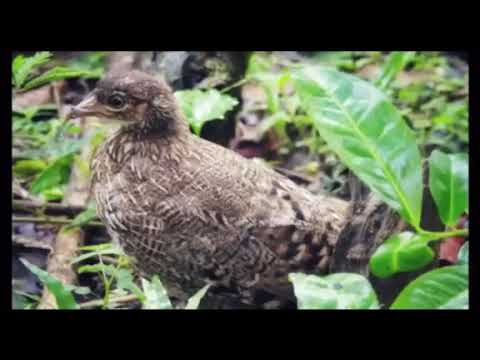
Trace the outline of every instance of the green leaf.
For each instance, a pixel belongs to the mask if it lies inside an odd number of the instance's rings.
[[[160,310],[173,309],[166,291],[163,286],[158,276],[154,276],[150,282],[142,278],[142,285],[145,296],[143,304],[143,309],[156,309]]]
[[[375,252],[370,259],[369,265],[373,274],[380,278],[384,278],[400,272],[406,272],[416,270],[430,263],[434,257],[434,252],[427,243],[433,239],[425,235],[421,235],[410,232],[404,232],[392,236],[383,243]]]
[[[25,266],[34,274],[35,274],[39,279],[48,289],[54,296],[56,300],[59,309],[78,309],[79,307],[74,298],[70,290],[57,279],[49,274],[45,271],[34,265],[24,259],[20,259]]]
[[[182,111],[194,131],[198,136],[205,122],[217,119],[223,119],[225,114],[238,104],[237,100],[231,96],[225,95],[216,90],[212,89],[205,91],[195,89],[197,90],[191,90],[177,91],[175,95],[180,105]]]
[[[307,66],[295,71],[296,87],[304,107],[313,119],[319,133],[329,146],[352,171],[363,181],[384,201],[399,212],[403,218],[415,227],[419,228],[423,190],[420,155],[413,132],[406,124],[399,113],[380,91],[370,84],[356,77],[327,68],[316,66]]]
[[[18,88],[22,88],[29,75],[31,75],[33,69],[49,61],[52,55],[50,52],[38,52],[33,56],[25,58],[23,55],[18,55],[14,60],[12,64],[12,73],[15,85]]]
[[[13,171],[15,175],[23,177],[31,176],[34,175],[39,172],[43,171],[47,167],[47,163],[45,161],[36,159],[38,160],[21,160],[17,161],[13,167]]]
[[[185,309],[198,309],[198,307],[202,299],[211,285],[212,284],[207,284],[199,290],[189,299]]]
[[[468,195],[469,191],[468,174],[468,155],[464,153],[452,154],[445,154],[438,150],[432,152],[429,161],[429,171],[430,169],[429,182],[430,190],[435,201],[440,216],[443,222],[452,227],[456,224],[460,216],[465,212],[468,207]]]
[[[469,242],[465,242],[460,249],[458,255],[458,260],[457,264],[460,265],[468,265],[469,263]]]
[[[413,59],[415,52],[407,52],[398,51],[394,52],[391,52],[382,68],[381,72],[378,77],[373,83],[381,90],[385,90],[388,86],[396,77],[400,71],[402,71],[409,61]]]
[[[469,286],[468,265],[455,265],[436,269],[420,276],[409,284],[398,296],[392,305],[390,309],[468,309],[469,304],[468,297]]]
[[[64,67],[56,67],[51,69],[37,77],[34,78],[25,84],[22,88],[22,90],[27,90],[43,85],[52,81],[61,80],[69,78],[86,77],[99,77],[100,73],[87,70],[83,70],[75,69]]]
[[[367,279],[360,275],[351,273],[338,273],[322,277],[314,275],[308,275],[300,273],[290,273],[288,279],[293,283],[295,295],[297,299],[299,309],[378,309],[379,305],[375,293]]]
[[[64,195],[64,191],[62,187],[58,186],[56,186],[51,188],[41,191],[41,195],[45,198],[46,201],[53,201],[62,200]]]
[[[80,227],[87,224],[91,221],[97,217],[96,208],[87,208],[87,209],[80,213],[74,218],[70,224],[65,227],[65,230],[69,230],[74,228],[76,227]]]
[[[32,182],[31,187],[32,193],[37,194],[43,191],[58,185],[65,184],[68,180],[70,175],[71,165],[74,159],[73,154],[68,154],[59,158],[39,174],[36,179]]]

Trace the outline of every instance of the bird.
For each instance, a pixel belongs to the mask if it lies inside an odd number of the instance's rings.
[[[99,146],[91,161],[91,189],[96,201],[97,213],[113,242],[119,244],[132,259],[135,271],[148,279],[157,274],[171,297],[183,302],[205,285],[210,285],[213,293],[224,293],[241,303],[260,308],[269,302],[295,303],[294,291],[287,275],[292,272],[323,274],[327,273],[337,239],[348,212],[348,202],[326,195],[314,195],[263,163],[245,158],[229,149],[206,140],[192,133],[171,89],[164,80],[137,70],[121,73],[112,73],[99,80],[94,90],[72,109],[67,118],[97,117],[117,120],[123,125]]]

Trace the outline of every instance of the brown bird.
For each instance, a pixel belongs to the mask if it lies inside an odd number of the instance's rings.
[[[141,72],[133,71],[125,74],[110,75],[100,81],[94,91],[83,101],[73,109],[69,117],[95,116],[122,120],[125,124],[100,147],[92,161],[92,189],[96,199],[98,215],[105,224],[112,239],[120,244],[132,259],[141,276],[149,277],[158,273],[170,296],[183,301],[207,283],[213,284],[212,289],[222,289],[241,302],[257,305],[264,294],[275,300],[294,301],[293,289],[287,278],[288,272],[327,273],[332,253],[347,212],[347,203],[341,200],[322,196],[315,196],[266,166],[244,158],[234,152],[192,134],[177,105],[174,95],[167,84]]]

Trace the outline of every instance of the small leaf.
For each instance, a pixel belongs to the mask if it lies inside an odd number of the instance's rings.
[[[468,265],[469,261],[469,243],[467,240],[460,249],[458,255],[458,260],[457,264],[460,265]]]
[[[212,89],[205,91],[197,90],[187,90],[175,92],[175,95],[180,105],[180,107],[183,113],[196,134],[199,135],[202,128],[205,122],[217,119],[223,119],[225,114],[238,104],[238,101],[233,97],[223,94],[216,90]]]
[[[390,53],[383,67],[380,74],[374,83],[380,90],[385,90],[388,86],[395,78],[398,74],[407,64],[413,57],[415,52],[394,51]]]
[[[300,273],[292,273],[288,276],[294,287],[295,295],[297,299],[299,309],[378,309],[379,305],[376,295],[367,279],[360,275],[351,273],[338,273],[322,277],[314,275],[308,275]]]
[[[212,284],[207,284],[199,290],[189,299],[185,309],[198,309],[198,307],[202,299],[211,285]]]
[[[38,267],[30,263],[24,259],[20,259],[25,266],[34,274],[38,277],[41,282],[45,285],[55,298],[59,309],[78,309],[78,305],[75,300],[70,290],[57,279]]]
[[[392,305],[390,309],[468,309],[469,304],[468,299],[469,284],[468,265],[455,265],[436,269],[422,275],[413,281],[405,288],[400,293]]]
[[[399,212],[404,219],[418,229],[421,215],[423,186],[421,168],[421,160],[414,133],[407,125],[395,107],[372,85],[354,76],[319,66],[305,66],[295,72],[296,88],[304,107],[313,120],[318,131],[327,144],[354,173],[363,181],[385,202]]]
[[[41,160],[18,160],[13,167],[13,171],[15,175],[23,177],[31,176],[36,174],[39,172],[43,171],[47,167],[47,163],[45,161]]]
[[[143,309],[157,309],[162,310],[173,309],[166,291],[160,281],[159,276],[154,276],[150,282],[142,278],[142,285],[145,296],[143,304]]]
[[[430,263],[434,257],[434,252],[427,243],[432,239],[424,235],[421,235],[410,232],[404,232],[392,236],[388,239],[378,248],[370,259],[370,269],[375,276],[382,278],[388,277],[396,273],[412,271],[416,270]]]
[[[70,175],[71,165],[74,159],[73,154],[68,154],[59,158],[39,174],[36,179],[32,182],[31,187],[32,193],[37,194],[43,191],[53,187],[57,185],[65,184],[68,180]]]
[[[452,227],[457,223],[461,215],[465,212],[468,207],[468,195],[469,191],[468,174],[468,155],[463,153],[453,154],[445,154],[438,150],[434,150],[431,155],[429,161],[429,167],[430,171],[429,180],[430,190],[434,199],[441,218],[444,223]]]

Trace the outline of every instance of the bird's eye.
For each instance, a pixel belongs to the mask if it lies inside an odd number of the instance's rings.
[[[114,94],[108,98],[108,105],[115,109],[121,109],[126,105],[126,101],[125,97],[119,94]]]

